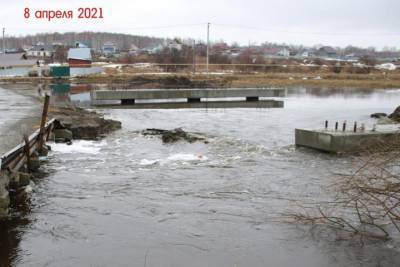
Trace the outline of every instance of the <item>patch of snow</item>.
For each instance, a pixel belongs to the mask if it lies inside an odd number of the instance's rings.
[[[392,63],[383,63],[385,64],[376,65],[375,68],[377,69],[384,70],[388,70],[392,71],[397,69],[397,66]]]
[[[107,64],[109,65],[105,65],[104,68],[120,68],[123,66],[120,64]]]
[[[365,64],[361,63],[353,63],[354,68],[355,67],[364,68],[369,67]]]

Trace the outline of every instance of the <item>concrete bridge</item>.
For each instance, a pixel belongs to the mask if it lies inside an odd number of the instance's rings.
[[[285,89],[136,89],[134,90],[100,90],[91,92],[91,97],[92,103],[96,105],[98,102],[109,101],[121,101],[121,104],[126,105],[135,104],[135,100],[150,100],[155,99],[159,100],[166,99],[187,99],[187,103],[196,103],[201,102],[201,99],[216,98],[244,98],[248,101],[258,101],[260,97],[281,97],[285,96]]]

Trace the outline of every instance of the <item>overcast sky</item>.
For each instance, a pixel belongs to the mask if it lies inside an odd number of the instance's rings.
[[[24,35],[30,33],[44,32],[87,31],[105,31],[164,37],[176,37],[201,39],[206,40],[206,23],[211,22],[211,40],[215,41],[223,39],[229,43],[236,41],[243,44],[264,42],[264,41],[294,44],[303,44],[307,45],[322,44],[338,46],[355,45],[366,47],[373,46],[380,48],[384,46],[395,46],[400,48],[400,0],[223,0],[147,0],[143,1],[125,0],[0,0],[0,27],[5,27],[8,35]],[[26,20],[23,16],[23,10],[26,6],[32,10],[49,9],[73,10],[76,16],[78,7],[102,7],[105,19],[101,20],[55,20],[51,22],[34,19]]]

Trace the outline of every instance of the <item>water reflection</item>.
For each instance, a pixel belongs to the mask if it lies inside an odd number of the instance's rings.
[[[216,101],[192,103],[182,102],[173,102],[147,103],[143,102],[132,105],[123,105],[119,104],[103,106],[99,105],[97,106],[103,108],[120,109],[222,109],[245,108],[253,108],[257,109],[274,108],[284,108],[284,101],[268,100],[262,100],[260,101],[251,102],[241,101]]]
[[[14,264],[17,260],[20,254],[19,244],[21,243],[23,229],[29,226],[32,220],[29,217],[31,207],[30,203],[29,198],[25,197],[19,197],[13,196],[12,205],[10,209],[10,216],[6,219],[0,220],[0,266],[14,266]]]

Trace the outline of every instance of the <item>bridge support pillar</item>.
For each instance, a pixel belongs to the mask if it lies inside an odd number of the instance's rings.
[[[135,103],[135,99],[122,99],[121,102],[122,105],[134,105]]]
[[[201,98],[188,98],[187,101],[189,103],[200,103],[201,102]]]
[[[257,96],[248,96],[247,98],[246,96],[246,101],[250,102],[259,101],[259,97]]]

